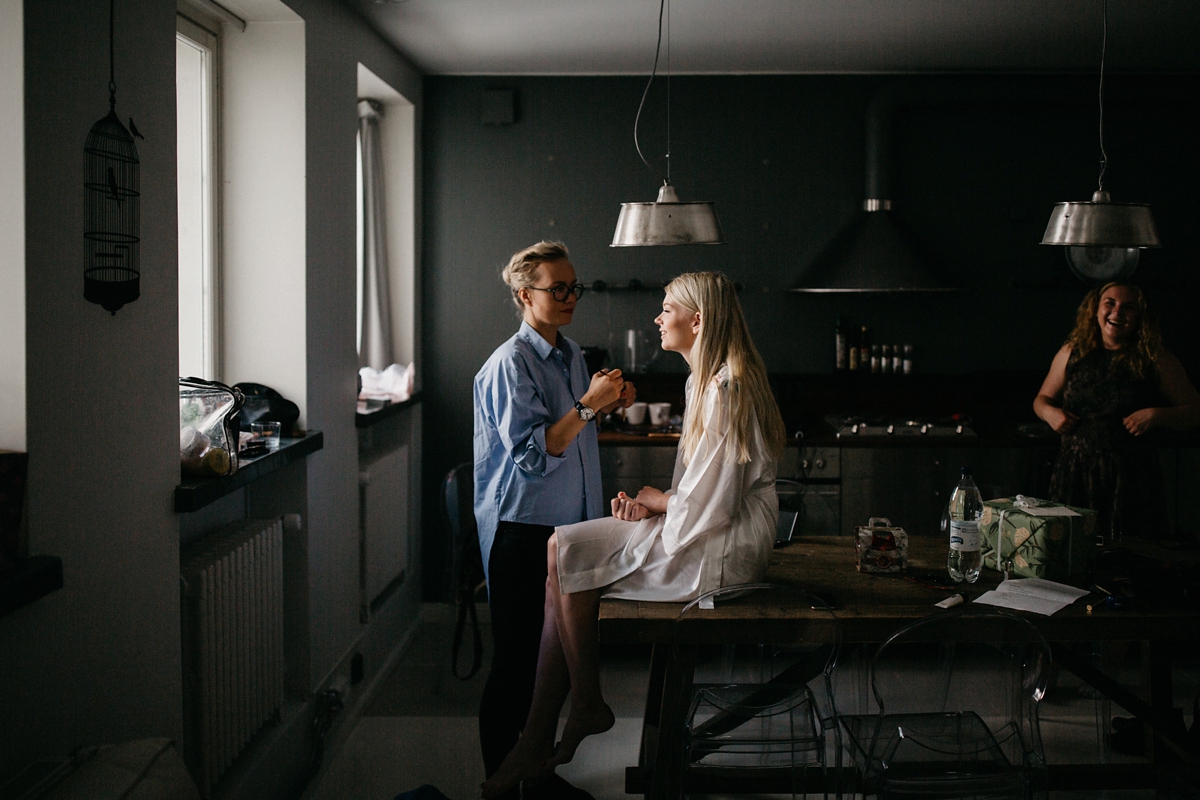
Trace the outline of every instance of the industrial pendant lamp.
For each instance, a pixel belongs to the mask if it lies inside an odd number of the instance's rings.
[[[611,247],[687,245],[685,244],[722,244],[724,240],[713,202],[682,202],[670,180],[670,39],[668,11],[667,63],[667,169],[665,177],[647,161],[638,144],[638,125],[647,95],[656,73],[662,41],[663,14],[668,0],[660,0],[660,11],[658,27],[658,40],[652,73],[644,91],[635,119],[634,132],[635,147],[644,164],[663,181],[656,202],[622,203]]]
[[[1103,38],[1100,71],[1099,98],[1100,119],[1099,132],[1101,163],[1098,186],[1090,201],[1066,202],[1058,203],[1053,210],[1041,244],[1067,246],[1066,258],[1077,275],[1086,279],[1105,280],[1128,276],[1136,266],[1140,249],[1161,247],[1150,207],[1146,204],[1113,202],[1103,183],[1108,157],[1104,148],[1103,107],[1104,67],[1107,39],[1107,0],[1103,1]]]

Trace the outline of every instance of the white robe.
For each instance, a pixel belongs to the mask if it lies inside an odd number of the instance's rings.
[[[633,523],[607,517],[556,528],[558,547],[558,569],[561,591],[569,593],[606,587],[603,596],[625,599],[683,602],[720,586],[764,580],[776,533],[778,501],[775,489],[776,462],[766,448],[757,419],[753,416],[749,463],[737,464],[730,418],[730,389],[727,368],[723,367],[704,392],[699,413],[704,413],[704,433],[686,467],[679,449],[666,513]]]

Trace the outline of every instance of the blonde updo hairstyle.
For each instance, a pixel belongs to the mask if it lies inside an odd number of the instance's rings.
[[[569,253],[566,245],[561,242],[545,240],[515,253],[502,271],[502,278],[505,284],[509,286],[519,316],[524,314],[524,306],[519,295],[520,289],[534,286],[538,266],[542,263],[569,259]]]
[[[700,316],[700,329],[690,354],[691,378],[681,442],[685,463],[690,460],[704,432],[701,405],[705,390],[716,377],[723,364],[728,366],[730,398],[731,429],[735,444],[736,463],[743,464],[750,461],[749,443],[753,434],[751,414],[756,417],[767,449],[776,457],[782,454],[786,436],[785,427],[769,383],[765,365],[751,339],[733,283],[720,272],[696,272],[681,274],[665,287],[666,294],[674,303]]]

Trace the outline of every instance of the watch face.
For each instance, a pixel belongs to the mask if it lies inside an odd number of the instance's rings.
[[[591,421],[595,416],[595,412],[580,402],[576,402],[575,406],[580,418],[585,421]]]

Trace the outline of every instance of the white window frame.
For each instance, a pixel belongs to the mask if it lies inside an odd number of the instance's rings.
[[[220,104],[221,90],[219,22],[214,21],[199,21],[195,18],[177,14],[177,42],[193,47],[205,54],[201,117],[202,135],[200,166],[202,189],[200,205],[200,260],[201,310],[200,315],[202,362],[200,378],[220,379],[222,374],[220,224]],[[180,338],[182,342],[184,318],[181,306],[185,303],[183,273],[185,266],[183,248],[187,246],[181,232],[180,239],[180,327]],[[180,372],[196,372],[180,364]]]

